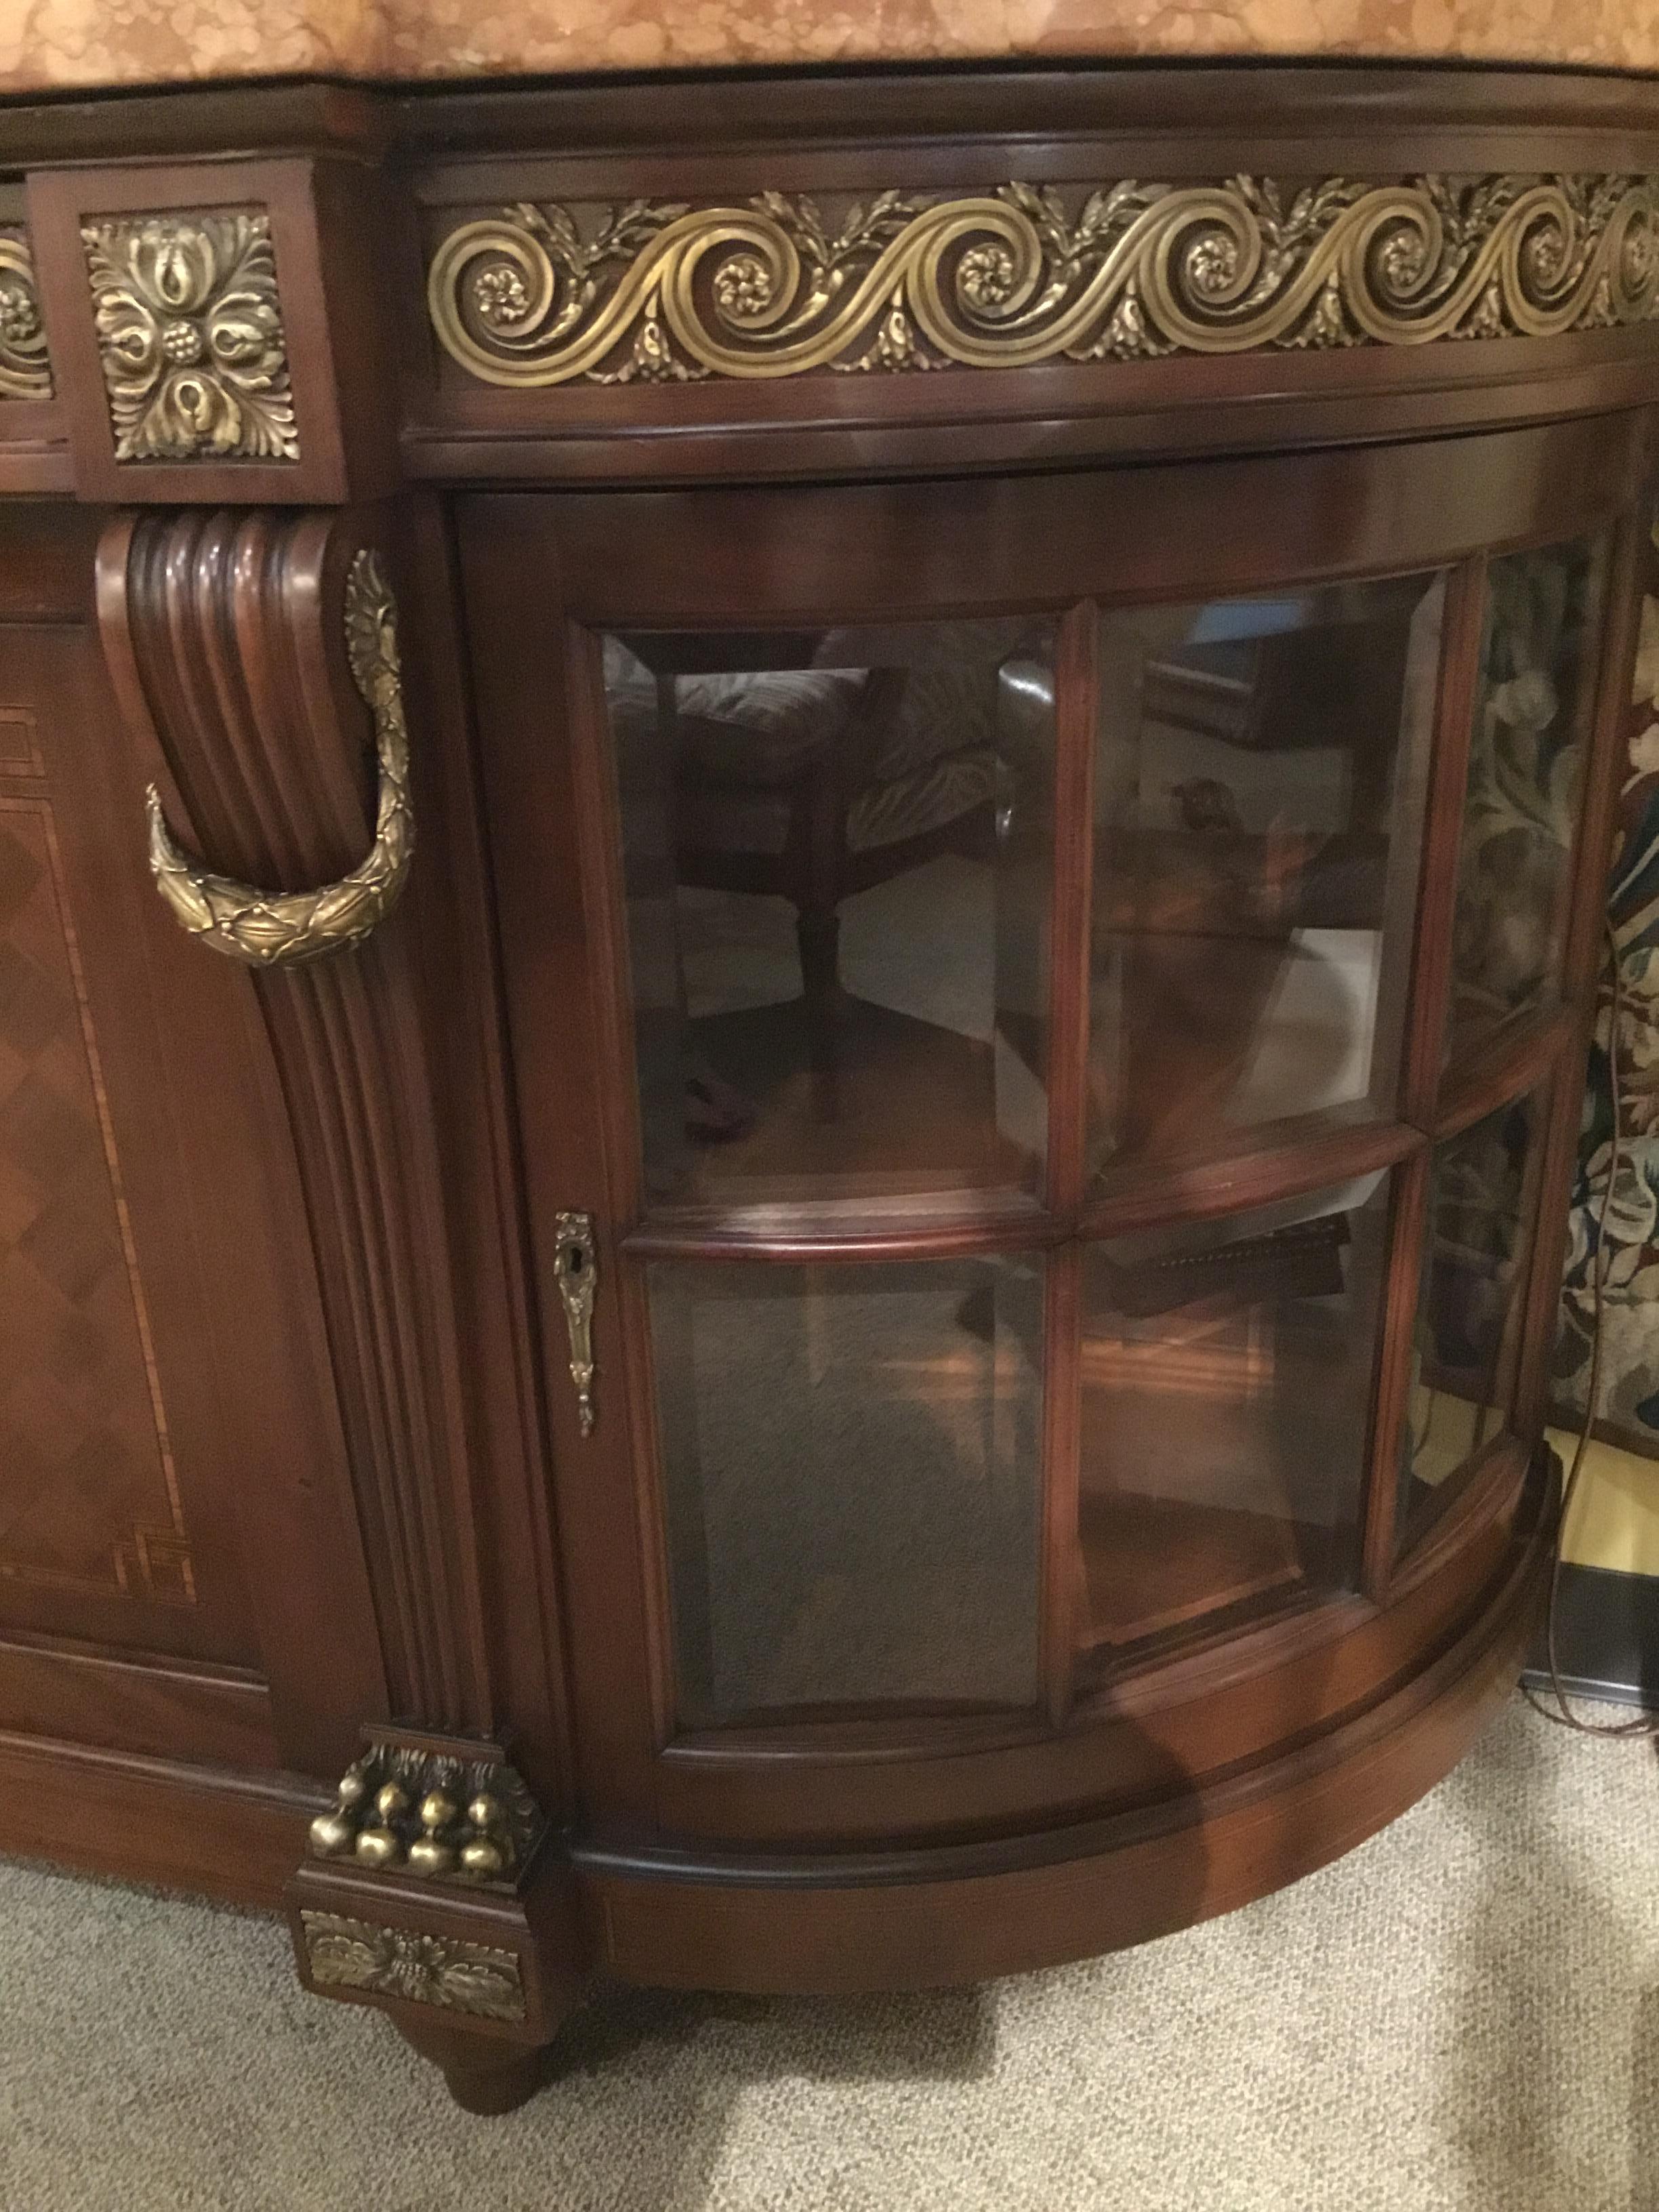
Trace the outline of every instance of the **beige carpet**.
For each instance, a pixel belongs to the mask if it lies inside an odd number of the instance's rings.
[[[0,1864],[0,2207],[6,2212],[830,2212],[831,2208],[1073,2212],[1650,2212],[1659,2204],[1659,1774],[1650,1749],[1569,1740],[1516,1705],[1462,1769],[1408,1816],[1336,1867],[1230,1918],[1118,1957],[969,1992],[858,2002],[773,2002],[609,1992],[569,2031],[565,2074],[519,2114],[490,2122],[458,2114],[384,2022],[297,1990],[282,1931],[265,1921]]]

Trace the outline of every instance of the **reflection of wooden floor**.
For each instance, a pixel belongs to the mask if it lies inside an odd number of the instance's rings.
[[[1026,1163],[1020,1148],[997,1135],[994,1054],[992,1045],[861,999],[843,996],[833,1026],[830,1068],[816,1070],[805,1000],[702,1017],[689,1024],[690,1044],[756,1111],[755,1124],[746,1135],[696,1146],[696,1183],[705,1193],[740,1182],[764,1182],[775,1197],[844,1194],[849,1186],[867,1194],[1008,1186],[1021,1182]],[[826,1179],[835,1179],[841,1192],[825,1190]]]
[[[1084,1644],[1129,1643],[1298,1583],[1303,1578],[1297,1525],[1272,1516],[1122,1492],[1085,1492],[1079,1501],[1079,1536],[1087,1608]]]

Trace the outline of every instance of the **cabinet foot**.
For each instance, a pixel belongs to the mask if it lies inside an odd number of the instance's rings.
[[[473,2034],[441,2024],[414,2024],[400,2019],[396,2024],[400,2033],[416,2051],[440,2069],[453,2102],[470,2113],[489,2116],[505,2114],[520,2106],[542,2086],[546,2072],[548,2045],[526,2046]]]

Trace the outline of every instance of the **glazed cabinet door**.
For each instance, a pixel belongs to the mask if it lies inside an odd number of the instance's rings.
[[[752,1842],[963,1834],[1042,1804],[1059,1820],[1240,1760],[1285,1727],[1273,1684],[1294,1656],[1310,1723],[1360,1703],[1399,1637],[1465,1612],[1501,1565],[1537,1434],[1540,1192],[1571,1103],[1554,1076],[1576,1034],[1565,964],[1613,526],[1629,484],[1572,430],[1422,449],[1010,482],[465,501],[459,529],[503,925],[520,1124],[538,1258],[585,1802],[596,1830]]]

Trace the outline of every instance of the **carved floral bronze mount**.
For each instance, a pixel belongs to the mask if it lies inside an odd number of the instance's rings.
[[[341,1778],[334,1808],[311,1822],[308,1847],[313,1859],[349,1860],[371,1870],[411,1875],[422,1880],[511,1893],[532,1859],[547,1825],[527,1786],[498,1746],[381,1731],[367,1734],[364,1751]]]
[[[527,2010],[522,1971],[516,1952],[462,1939],[368,1923],[350,1916],[301,1907],[298,1916],[306,1961],[313,1983],[323,1990],[358,1991],[367,1996],[397,1998],[506,2022],[523,2022]]]
[[[191,459],[199,456],[298,460],[300,448],[268,214],[260,209],[102,217],[81,228],[118,461]]]
[[[0,399],[45,399],[52,397],[52,383],[31,248],[27,237],[20,231],[0,230]]]
[[[1034,366],[1043,362],[1528,337],[1647,320],[1659,305],[1659,179],[1625,176],[1494,177],[1366,183],[1334,177],[1297,186],[1248,176],[1192,186],[1123,179],[1072,204],[1055,189],[1012,182],[989,195],[935,198],[884,191],[829,222],[811,198],[766,191],[743,206],[632,202],[619,209],[517,204],[453,229],[440,241],[428,270],[428,307],[439,341],[461,368],[489,384],[532,389],[579,379],[599,383]]]

